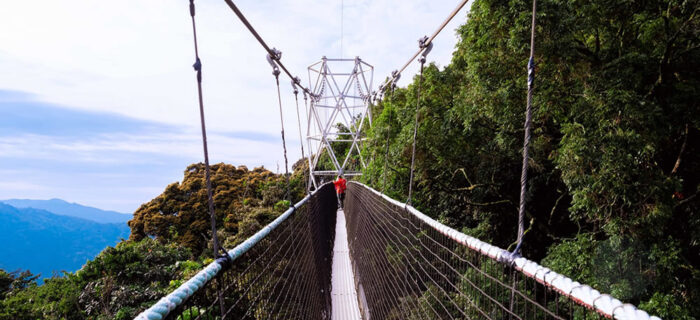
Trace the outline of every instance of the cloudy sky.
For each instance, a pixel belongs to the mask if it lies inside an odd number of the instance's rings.
[[[0,198],[62,199],[105,209],[130,212],[160,193],[167,184],[181,180],[186,165],[203,160],[199,123],[190,17],[187,0],[131,0],[109,1],[82,0],[3,1],[0,5],[0,184]],[[359,57],[375,66],[375,85],[400,66],[417,50],[417,39],[434,31],[459,2],[454,0],[343,0],[344,33],[341,53],[341,0],[242,0],[235,2],[268,43],[284,52],[282,62],[308,84],[306,67],[323,57]],[[270,67],[265,60],[266,54],[222,0],[197,0],[197,25],[204,80],[203,85],[211,163],[223,162],[254,167],[262,165],[273,171],[284,170],[276,93]],[[448,64],[457,39],[454,30],[466,21],[466,7],[436,40],[429,59],[442,66]],[[290,161],[300,158],[300,152],[293,97],[288,78],[281,78]],[[418,69],[414,63],[404,74],[399,85],[405,85]]]

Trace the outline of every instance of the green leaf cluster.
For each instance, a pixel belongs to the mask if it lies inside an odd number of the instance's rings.
[[[289,202],[286,196],[286,181],[283,175],[277,175],[261,167],[250,170],[244,166],[237,167],[229,164],[219,163],[211,166],[211,180],[216,220],[220,240],[224,246],[230,248],[241,242],[289,208]],[[142,206],[135,212],[133,220],[129,221],[131,232],[130,239],[137,241],[146,237],[153,237],[163,243],[173,242],[189,248],[197,255],[208,249],[211,257],[211,225],[208,207],[204,165],[200,163],[191,165],[185,171],[183,181],[168,185],[162,194]],[[308,163],[301,158],[294,166],[295,172],[290,174],[291,198],[294,203],[303,197],[305,188],[305,173]]]
[[[696,301],[700,296],[700,220],[698,216],[700,179],[700,2],[689,0],[614,1],[547,0],[538,2],[536,37],[536,70],[532,140],[530,150],[524,255],[604,291],[611,292],[626,301],[648,307],[650,312],[681,318],[700,314]],[[415,109],[418,104],[419,127],[416,148],[413,205],[442,222],[501,247],[512,249],[516,234],[527,86],[527,64],[530,48],[531,2],[500,0],[478,0],[473,3],[467,22],[456,31],[460,39],[448,66],[427,65],[424,69],[421,99],[417,102],[418,76],[407,87],[388,92],[373,110],[374,123],[367,131],[368,141],[362,150],[369,163],[362,180],[397,199],[407,198]]]

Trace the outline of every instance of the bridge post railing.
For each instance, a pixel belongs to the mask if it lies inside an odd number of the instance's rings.
[[[336,197],[332,184],[326,184],[306,197],[249,238],[228,252],[230,259],[218,259],[207,266],[193,277],[136,317],[141,320],[182,319],[254,319],[269,318],[273,316],[286,319],[293,318],[330,319],[330,265],[335,223]],[[217,289],[222,292],[224,310],[222,315]]]
[[[621,301],[524,258],[508,259],[510,253],[437,222],[409,205],[394,200],[363,184],[352,182],[348,184],[345,215],[347,219],[349,245],[358,288],[363,311],[375,319],[595,319],[599,318],[620,319],[660,319]]]

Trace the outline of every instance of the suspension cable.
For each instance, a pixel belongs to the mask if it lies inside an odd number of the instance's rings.
[[[525,120],[524,128],[523,159],[521,177],[521,183],[518,222],[518,228],[517,243],[516,247],[512,253],[513,256],[519,254],[524,236],[524,220],[526,200],[527,175],[529,156],[529,146],[531,138],[532,111],[533,89],[535,74],[535,64],[534,60],[535,50],[536,7],[536,0],[533,0],[532,5],[531,42],[530,40],[530,56],[528,62],[528,87]]]
[[[392,119],[393,113],[390,109],[389,115],[389,119],[388,123],[389,125],[386,136],[385,156],[384,161],[383,178],[383,182],[382,191],[386,193],[386,175],[388,163],[389,146],[390,142],[390,136],[392,128]],[[390,83],[389,94],[389,103],[393,106],[393,97],[394,91],[396,87],[396,82],[400,79],[400,75],[397,70],[392,72],[392,76],[395,80]]]
[[[462,0],[457,6],[443,22],[438,28],[425,42],[426,47],[422,47],[398,70],[398,74],[401,74],[426,48],[427,46],[432,44],[432,42],[439,34],[445,27],[456,15],[468,2],[470,0]],[[392,72],[392,76],[387,79],[383,84],[384,88],[387,89],[387,85],[391,82],[398,80]]]
[[[274,58],[278,66],[287,74],[289,78],[293,81],[295,78],[288,70],[284,64],[280,61],[281,57],[277,57],[274,49],[275,48],[271,49],[243,14],[233,2],[232,0],[224,0],[227,4],[241,21],[257,40],[270,56]],[[303,91],[310,95],[313,95],[311,90],[299,84]]]
[[[307,160],[308,167],[308,171],[309,175],[307,177],[306,175],[307,171],[305,171],[305,176],[307,188],[307,191],[310,191],[311,186],[309,184],[311,181],[310,171],[311,165],[312,150],[310,146],[309,144],[309,146],[310,154]],[[307,93],[303,90],[305,116],[308,122],[309,120],[310,122],[310,113]],[[308,128],[307,126],[307,137],[308,135]]]
[[[423,75],[424,65],[426,61],[426,57],[432,49],[432,43],[427,43],[428,37],[426,36],[419,40],[419,45],[422,49],[422,54],[419,59],[420,67],[420,72],[418,88],[416,98],[416,103],[415,116],[413,137],[412,152],[411,165],[410,169],[409,190],[408,195],[407,204],[411,204],[412,200],[413,182],[414,176],[415,162],[417,131],[419,123],[419,119],[420,97],[422,89]]]
[[[198,52],[198,48],[195,18],[195,9],[194,0],[190,0],[190,4],[189,6],[192,23],[195,54],[196,60],[193,67],[196,72],[197,85],[198,91],[198,98],[200,115],[203,146],[205,165],[205,174],[208,205],[211,223],[212,233],[212,239],[215,259],[218,255],[219,251],[219,244],[216,229],[215,213],[212,192],[210,173],[208,150],[204,112],[202,88],[202,64]]]
[[[298,95],[299,91],[297,87],[302,81],[297,77],[292,80],[292,85],[293,91],[295,98],[296,107],[296,111],[298,123],[299,135],[301,151],[303,161],[307,161],[306,160],[305,152],[303,144],[302,132],[300,119],[299,106]],[[303,172],[303,177],[305,181],[305,186],[307,193],[309,192],[308,183],[306,180],[306,169]],[[304,92],[304,98],[306,101],[306,95]]]
[[[214,258],[218,261],[222,261],[226,266],[230,260],[230,257],[225,250],[223,255],[219,256],[220,247],[217,232],[215,213],[212,191],[210,167],[209,162],[208,149],[204,111],[202,87],[202,64],[198,52],[198,47],[195,17],[195,9],[194,0],[190,0],[189,9],[192,22],[193,35],[195,54],[195,62],[193,67],[196,72],[201,128],[202,135],[203,149],[205,164],[205,176],[207,192],[207,197],[210,219],[212,235],[212,239]],[[220,301],[219,305],[222,316],[225,314],[225,307],[223,301],[222,291],[217,288],[217,295]]]
[[[273,70],[272,74],[274,75],[276,82],[281,125],[281,132],[285,165],[285,173],[287,192],[287,199],[291,204],[292,198],[289,177],[288,162],[286,145],[284,125],[283,118],[283,112],[281,98],[279,79],[280,71],[278,65],[278,63],[281,58],[282,53],[278,49],[272,48],[272,54],[267,54],[267,59],[268,63],[272,66]]]

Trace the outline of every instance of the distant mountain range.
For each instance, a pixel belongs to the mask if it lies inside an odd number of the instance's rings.
[[[61,199],[39,200],[15,199],[0,200],[1,203],[7,204],[16,208],[30,208],[46,210],[54,214],[80,218],[100,223],[124,223],[133,218],[132,214],[128,214],[111,211],[102,210],[97,208],[85,206],[75,203],[70,203]]]
[[[93,258],[107,246],[115,246],[122,238],[127,239],[131,231],[126,223],[127,218],[113,215],[120,214],[74,204],[59,200],[37,201],[40,204],[57,204],[54,208],[61,210],[63,215],[55,214],[45,210],[30,208],[17,208],[0,202],[0,268],[10,272],[19,269],[24,270],[28,269],[35,274],[41,273],[41,278],[50,277],[54,271],[68,271],[73,272],[81,268],[86,261]],[[112,221],[122,218],[120,223],[99,223],[85,219],[68,216],[69,215],[89,216],[93,220]],[[80,208],[74,212],[65,211],[71,207]]]

